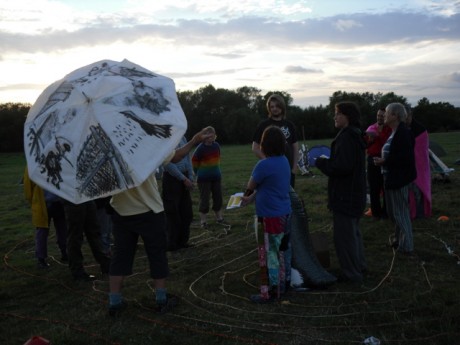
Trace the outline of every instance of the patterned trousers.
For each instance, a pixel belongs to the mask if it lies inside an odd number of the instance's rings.
[[[399,189],[387,189],[385,192],[385,197],[388,216],[395,225],[395,238],[398,242],[398,250],[402,252],[410,252],[414,249],[412,229],[412,225],[410,216],[409,197],[409,184]]]
[[[262,218],[258,227],[258,250],[260,273],[260,278],[261,282],[260,289],[261,296],[267,300],[269,297],[269,292],[275,293],[278,297],[286,291],[286,286],[290,281],[291,259],[291,248],[289,239],[290,231],[290,216],[277,217]]]

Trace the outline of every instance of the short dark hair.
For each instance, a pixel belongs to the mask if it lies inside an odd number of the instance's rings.
[[[273,126],[268,126],[264,131],[262,135],[261,142],[260,146],[262,151],[267,157],[276,156],[281,156],[285,154],[286,144],[286,139],[284,134],[279,127]]]
[[[339,110],[339,112],[347,117],[350,125],[357,127],[361,127],[361,123],[360,120],[361,114],[359,108],[356,103],[347,101],[342,102],[336,103],[335,107]]]

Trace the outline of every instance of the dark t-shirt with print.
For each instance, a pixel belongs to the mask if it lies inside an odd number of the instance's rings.
[[[265,129],[270,126],[276,126],[280,128],[285,136],[286,140],[286,152],[285,154],[290,164],[291,170],[294,165],[293,158],[293,149],[292,144],[297,143],[297,135],[296,130],[294,125],[291,121],[284,119],[277,121],[270,118],[269,119],[261,121],[258,125],[254,133],[252,141],[260,145],[262,135]]]

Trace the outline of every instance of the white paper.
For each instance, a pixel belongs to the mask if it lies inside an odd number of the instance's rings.
[[[241,197],[245,194],[241,192],[240,192],[232,195],[231,195],[227,205],[226,209],[231,209],[241,207],[241,203],[242,201]]]

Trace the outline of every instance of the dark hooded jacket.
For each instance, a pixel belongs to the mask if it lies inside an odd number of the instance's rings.
[[[399,189],[409,184],[416,179],[417,175],[415,161],[414,148],[415,142],[414,135],[404,122],[401,122],[397,127],[390,145],[389,153],[385,160],[384,165],[387,169],[387,174],[384,179],[384,185],[385,189]]]
[[[365,162],[365,154],[366,144],[359,128],[350,125],[340,130],[331,145],[331,155],[329,159],[319,157],[316,161],[316,165],[323,173],[329,177],[328,182],[328,208],[332,211],[354,217],[360,217],[363,213],[366,203],[366,185]]]

